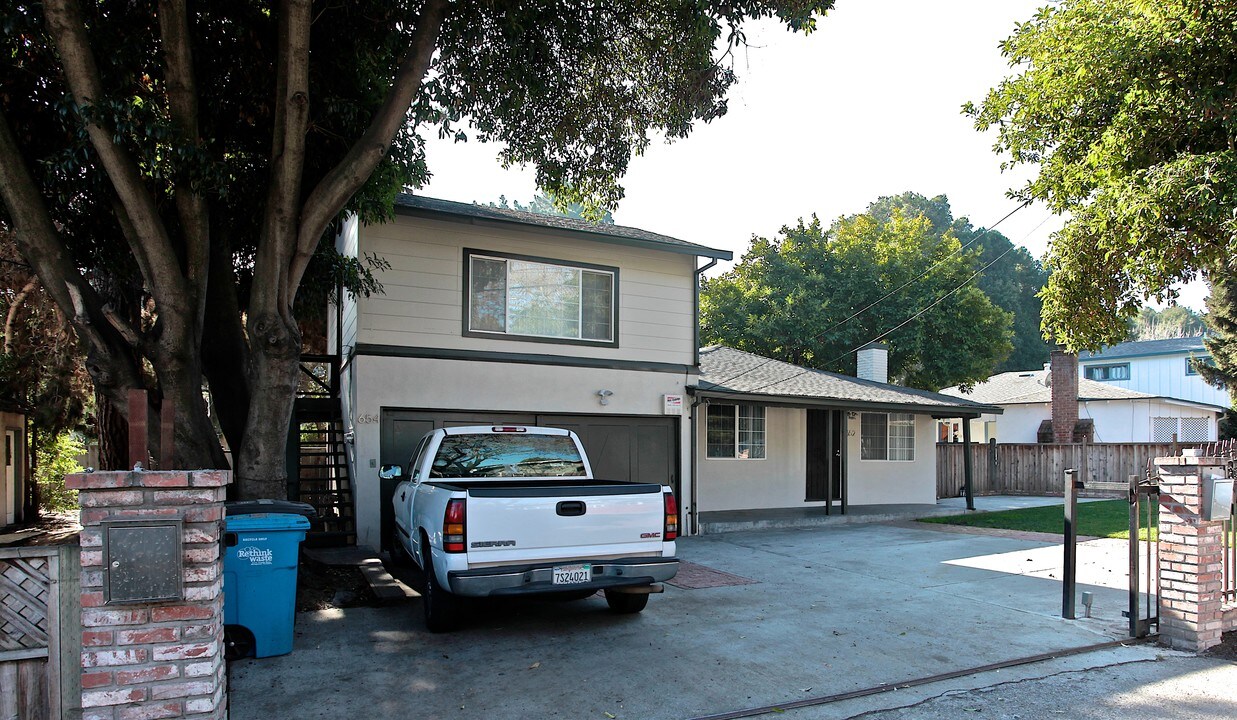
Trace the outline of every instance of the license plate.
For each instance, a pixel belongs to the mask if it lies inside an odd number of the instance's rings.
[[[557,566],[553,568],[552,585],[568,585],[586,583],[592,581],[592,568],[591,564],[580,564],[576,565]]]

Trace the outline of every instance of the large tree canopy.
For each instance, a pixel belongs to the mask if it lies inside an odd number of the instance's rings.
[[[1048,261],[1052,274],[1044,298],[1044,327],[1071,349],[1092,348],[1124,339],[1127,319],[1136,314],[1147,297],[1172,298],[1171,285],[1200,276],[1232,275],[1237,261],[1237,156],[1233,136],[1237,123],[1237,4],[1200,0],[1065,0],[1043,9],[1001,44],[1016,73],[991,91],[979,106],[967,106],[979,130],[997,129],[996,151],[1009,154],[1009,165],[1038,165],[1038,175],[1015,195],[1040,200],[1071,218],[1052,241]]]
[[[704,282],[702,290],[702,337],[706,343],[718,343],[808,367],[853,374],[855,350],[874,339],[890,342],[889,373],[894,382],[932,390],[954,384],[970,384],[987,378],[1011,351],[1011,315],[996,307],[975,284],[979,250],[964,250],[950,229],[952,217],[938,223],[891,198],[883,198],[863,214],[839,219],[827,231],[816,218],[783,228],[780,238],[757,238],[734,269]]]
[[[224,466],[200,390],[206,379],[231,447],[242,496],[282,496],[285,487],[284,448],[302,345],[296,311],[307,277],[315,288],[350,279],[356,291],[372,290],[364,265],[341,263],[330,251],[330,227],[347,211],[373,222],[390,214],[394,193],[426,179],[421,132],[500,142],[502,162],[535,164],[540,185],[561,199],[611,207],[623,196],[617,179],[653,136],[683,137],[699,122],[721,116],[734,73],[721,61],[751,18],[776,17],[793,29],[808,31],[833,0],[648,1],[529,3],[488,0],[352,0],[343,3],[152,0],[47,0],[20,3],[0,21],[0,197],[22,253],[78,332],[96,388],[122,408],[127,389],[148,386],[175,403],[178,466]]]

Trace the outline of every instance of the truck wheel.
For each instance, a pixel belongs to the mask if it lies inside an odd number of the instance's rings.
[[[611,611],[620,614],[633,614],[641,612],[647,606],[649,595],[645,593],[629,593],[619,592],[607,589],[604,596]]]
[[[428,553],[429,543],[423,540],[423,548],[427,549],[423,571],[425,578],[422,601],[427,629],[432,633],[449,632],[457,627],[459,614],[459,599],[441,586],[436,578],[436,574]]]

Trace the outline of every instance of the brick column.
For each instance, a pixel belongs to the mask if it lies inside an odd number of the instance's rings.
[[[221,540],[225,486],[232,480],[229,471],[100,472],[67,476],[65,486],[78,490],[81,508],[82,612],[82,720],[142,720],[158,718],[199,718],[209,720],[226,718],[226,679],[223,658],[223,613]],[[181,520],[181,599],[161,602],[105,603],[104,525],[105,521]]]
[[[1159,511],[1160,621],[1160,643],[1176,649],[1200,652],[1220,643],[1223,626],[1222,599],[1222,521],[1202,520],[1203,478],[1225,474],[1224,460],[1217,458],[1195,457],[1156,458],[1160,479],[1161,500]]]

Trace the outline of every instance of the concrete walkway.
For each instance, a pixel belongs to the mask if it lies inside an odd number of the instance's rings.
[[[238,661],[231,666],[231,717],[237,720],[273,718],[408,717],[427,718],[691,718],[856,690],[1113,640],[1124,636],[1124,553],[1119,541],[1084,543],[1080,551],[1080,588],[1096,593],[1093,619],[1060,620],[1060,546],[1048,542],[969,535],[890,525],[846,525],[821,528],[768,530],[690,538],[679,542],[681,558],[758,582],[697,590],[668,586],[640,616],[614,616],[599,597],[576,602],[505,601],[476,603],[467,626],[451,635],[430,635],[424,630],[418,600],[387,607],[334,610],[298,615],[296,650],[286,657]],[[992,678],[960,679],[925,689],[886,693],[852,706],[855,713],[895,707],[956,688],[983,687],[1017,675],[1012,669]],[[1141,646],[1100,664],[1154,659],[1161,651]],[[849,717],[820,709],[793,711],[803,717]],[[1026,665],[1017,672],[1054,674],[1058,668]]]

